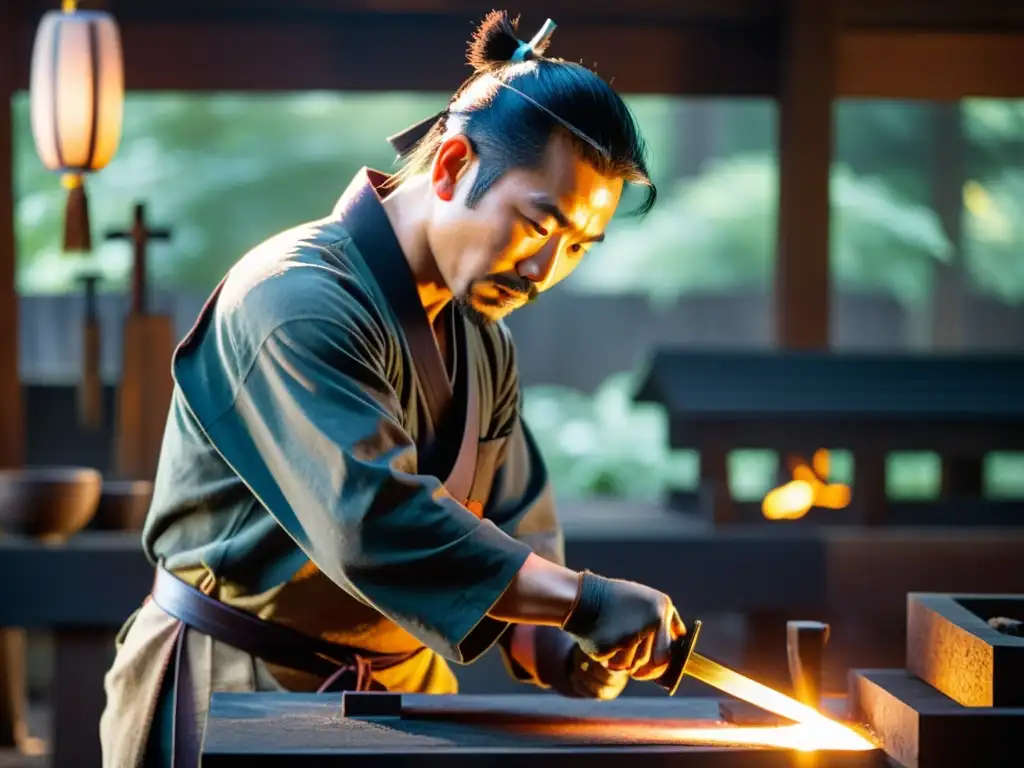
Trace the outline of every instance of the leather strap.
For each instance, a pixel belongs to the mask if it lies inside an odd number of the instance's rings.
[[[189,626],[181,623],[178,630],[175,646],[175,664],[174,668],[171,761],[172,768],[199,768],[199,736],[197,729],[195,706],[195,695],[187,646]]]
[[[424,651],[424,647],[408,653],[383,654],[359,650],[313,637],[222,603],[177,577],[162,566],[157,567],[151,598],[160,608],[180,622],[175,648],[173,691],[172,768],[196,768],[198,764],[199,736],[196,730],[196,715],[192,674],[187,647],[188,632],[193,629],[218,641],[272,664],[309,673],[324,679],[319,692],[350,690],[373,690],[372,672],[401,664]]]

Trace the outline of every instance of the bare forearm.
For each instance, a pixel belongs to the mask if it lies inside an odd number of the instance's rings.
[[[493,618],[511,623],[556,626],[562,626],[574,606],[579,585],[579,574],[531,553],[508,588],[488,614]]]

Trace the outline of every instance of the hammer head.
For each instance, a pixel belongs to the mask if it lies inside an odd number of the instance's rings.
[[[689,632],[675,640],[671,646],[670,659],[668,666],[663,675],[654,682],[668,692],[671,697],[675,694],[685,674],[687,664],[692,654],[698,638],[702,624],[701,620],[695,620]]]
[[[803,703],[816,708],[820,707],[821,688],[825,647],[829,639],[830,629],[828,624],[816,621],[788,621],[787,626],[787,656],[791,680],[793,684],[795,697]]]

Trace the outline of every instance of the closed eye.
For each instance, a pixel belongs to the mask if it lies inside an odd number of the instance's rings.
[[[546,229],[537,222],[522,214],[522,218],[527,225],[538,235],[542,237],[547,237],[549,233]]]

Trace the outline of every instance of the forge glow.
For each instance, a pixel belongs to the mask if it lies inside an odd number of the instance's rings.
[[[830,721],[831,727],[823,730],[811,725],[752,727],[703,727],[670,729],[674,741],[696,746],[735,746],[784,748],[807,752],[821,750],[846,751],[867,751],[875,749],[875,745],[849,728]]]
[[[778,726],[734,726],[722,723],[714,724],[695,723],[686,725],[658,724],[652,722],[554,723],[534,723],[527,728],[531,732],[582,739],[595,743],[676,745],[690,747],[749,748],[771,748],[810,752],[822,750],[835,751],[868,751],[876,749],[876,745],[849,728],[826,718],[826,727],[801,724]]]

